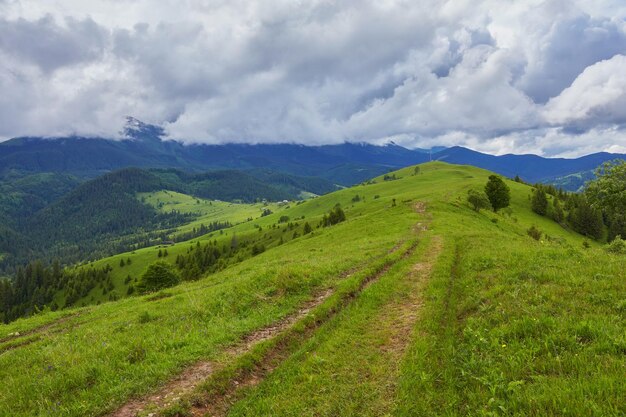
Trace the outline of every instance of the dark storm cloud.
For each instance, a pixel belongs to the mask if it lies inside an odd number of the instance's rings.
[[[22,19],[11,21],[4,19],[0,19],[0,49],[3,53],[28,64],[33,64],[39,67],[43,72],[50,72],[62,66],[73,65],[100,58],[104,50],[108,36],[107,31],[90,19],[79,20],[69,17],[64,20],[62,25],[58,24],[52,16],[49,15],[34,21]]]

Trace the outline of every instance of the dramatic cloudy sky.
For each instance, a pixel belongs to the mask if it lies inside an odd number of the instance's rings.
[[[622,0],[392,0],[360,1],[274,0],[268,1],[202,0],[0,0],[0,140],[21,135],[66,135],[117,136],[127,114],[165,127],[170,137],[189,142],[292,142],[310,144],[362,141],[382,143],[392,140],[407,147],[457,144],[492,153],[537,153],[545,155],[574,156],[601,150],[626,153],[626,3]]]

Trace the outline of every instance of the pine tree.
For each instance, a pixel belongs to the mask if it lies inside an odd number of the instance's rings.
[[[581,198],[576,209],[570,214],[570,220],[575,230],[584,235],[591,237],[596,240],[602,239],[604,226],[601,212],[595,209],[589,204],[585,198]]]
[[[485,193],[489,200],[494,211],[495,212],[502,208],[509,206],[510,202],[510,192],[509,188],[500,177],[495,175],[491,175],[485,187]]]
[[[538,188],[533,194],[531,202],[531,207],[534,212],[540,215],[545,216],[547,213],[549,202],[546,193],[542,188]]]
[[[558,198],[555,198],[554,200],[552,214],[552,219],[555,221],[559,223],[563,223],[565,217],[564,212],[561,206],[560,202]]]

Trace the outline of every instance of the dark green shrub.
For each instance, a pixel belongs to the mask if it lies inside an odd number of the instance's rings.
[[[486,195],[482,192],[471,188],[468,192],[467,201],[473,208],[477,213],[482,209],[486,209],[490,207],[490,202]]]
[[[626,241],[622,239],[620,235],[618,235],[607,245],[606,250],[611,253],[618,254],[626,254]]]
[[[549,204],[546,193],[543,189],[539,188],[533,194],[531,201],[531,205],[532,211],[540,215],[545,216],[547,213]]]
[[[265,246],[262,244],[255,243],[252,247],[251,252],[253,257],[265,251]]]
[[[533,225],[527,230],[527,234],[531,237],[536,240],[540,240],[541,239],[542,233],[537,227]]]
[[[502,179],[502,178],[496,175],[491,175],[485,187],[485,193],[489,200],[494,211],[497,211],[502,208],[508,207],[510,203],[510,192],[509,188]]]
[[[180,282],[180,277],[174,266],[164,261],[157,261],[148,267],[142,276],[138,286],[138,290],[143,293],[156,291],[165,288],[173,286]]]
[[[341,208],[340,206],[335,206],[329,213],[324,215],[321,224],[325,227],[331,226],[337,224],[346,220],[345,212]]]

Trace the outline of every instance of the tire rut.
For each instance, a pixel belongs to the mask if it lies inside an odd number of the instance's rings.
[[[49,323],[21,332],[15,332],[7,335],[7,336],[0,338],[0,344],[12,341],[21,338],[28,336],[45,332],[45,331],[61,325],[67,321],[80,315],[80,313],[71,313]]]

